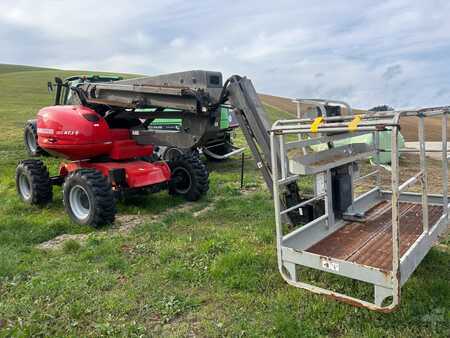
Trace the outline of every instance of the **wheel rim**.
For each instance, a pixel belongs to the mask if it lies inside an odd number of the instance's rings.
[[[72,211],[75,217],[80,220],[85,220],[89,216],[91,208],[91,203],[88,195],[85,189],[81,185],[76,185],[71,188],[69,195],[69,203]]]
[[[170,161],[175,159],[178,155],[182,155],[183,154],[182,150],[181,150],[177,148],[170,148],[166,150],[164,154],[164,158],[166,161]]]
[[[29,131],[27,131],[26,137],[28,146],[31,151],[34,152],[36,151],[37,147],[36,139],[34,135],[34,134]]]
[[[31,198],[31,188],[29,180],[27,176],[23,174],[22,173],[19,177],[19,187],[20,193],[25,200],[27,200]]]
[[[184,194],[188,192],[190,189],[192,185],[191,175],[189,174],[188,170],[182,167],[178,167],[180,168],[176,168],[173,172],[173,175],[176,180],[175,190],[180,194]]]

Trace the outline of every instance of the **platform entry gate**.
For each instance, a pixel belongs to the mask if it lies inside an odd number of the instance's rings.
[[[346,103],[315,100],[307,100],[309,104],[315,104],[317,108],[316,116],[287,120],[278,120],[273,124],[270,133],[278,263],[281,275],[290,285],[328,296],[350,304],[384,312],[392,311],[399,305],[402,287],[437,240],[448,228],[448,176],[447,131],[449,107],[402,111],[370,112],[354,116]],[[437,195],[428,193],[425,119],[442,118],[442,194]],[[365,300],[332,290],[332,285],[320,287],[304,281],[300,267],[306,267],[369,283],[374,286],[373,299]],[[410,178],[400,180],[399,157],[404,150],[398,147],[400,119],[412,116],[418,118],[418,130],[420,170]],[[282,199],[287,185],[296,181],[300,185],[311,176],[314,188],[312,193],[293,204]],[[391,164],[388,170],[382,169],[378,159],[380,155],[379,138],[381,132],[391,132]],[[373,144],[341,141],[346,139],[373,132]],[[285,224],[283,215],[288,214],[292,217],[296,216],[303,221],[303,226],[293,227]],[[372,162],[374,170],[362,176],[358,164],[363,160]],[[364,181],[368,191],[355,198],[355,187]],[[390,173],[391,177],[387,185],[391,189],[384,189],[382,171]],[[334,113],[340,109],[328,109],[334,107],[343,106],[348,115]],[[409,192],[414,185],[420,185],[420,192]]]

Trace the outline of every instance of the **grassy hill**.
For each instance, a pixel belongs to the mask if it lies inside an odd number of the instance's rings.
[[[211,189],[207,196],[198,203],[192,204],[170,196],[165,192],[120,202],[116,225],[106,228],[94,229],[73,224],[66,215],[61,200],[61,188],[55,188],[53,203],[43,208],[31,207],[21,202],[15,193],[14,170],[18,161],[27,157],[22,142],[22,128],[25,121],[33,117],[38,109],[53,102],[45,84],[55,76],[65,77],[85,72],[0,65],[0,116],[2,129],[0,141],[0,336],[272,336],[285,337],[352,336],[438,336],[447,337],[449,333],[448,310],[450,306],[450,255],[447,249],[434,248],[402,291],[402,305],[399,311],[390,315],[376,313],[335,302],[289,286],[280,278],[277,268],[272,201],[248,153],[245,165],[245,188],[239,188],[240,163],[238,159],[221,164],[208,163]],[[370,296],[371,289],[348,281],[338,280],[340,291]],[[335,278],[305,271],[303,276],[322,286]],[[292,116],[286,108],[266,105],[272,119]],[[51,172],[56,172],[59,160],[45,158]],[[54,238],[67,237],[59,246]],[[238,145],[244,145],[243,138],[238,136]],[[43,244],[53,250],[41,250]]]
[[[0,74],[12,73],[28,71],[38,71],[49,70],[53,70],[55,69],[40,67],[29,66],[23,65],[3,64],[0,64]]]

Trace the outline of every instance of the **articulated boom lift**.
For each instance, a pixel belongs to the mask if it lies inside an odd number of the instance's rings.
[[[70,162],[62,164],[59,175],[50,177],[42,161],[27,160],[18,165],[16,177],[18,191],[24,201],[31,203],[44,203],[51,200],[51,184],[64,184],[64,202],[70,216],[80,223],[95,225],[113,220],[112,192],[145,188],[154,191],[168,186],[170,192],[182,195],[191,200],[196,200],[208,190],[206,168],[196,155],[183,155],[168,164],[152,158],[153,145],[173,146],[188,150],[202,143],[219,123],[221,106],[226,104],[232,107],[246,140],[274,200],[279,271],[288,284],[359,306],[385,312],[394,310],[400,302],[400,289],[438,238],[448,228],[448,196],[447,133],[448,107],[417,110],[381,112],[353,115],[349,105],[340,101],[308,100],[304,101],[317,106],[310,116],[289,120],[279,120],[271,126],[251,80],[235,75],[222,83],[222,73],[198,70],[151,77],[100,83],[82,83],[69,89],[78,96],[80,105],[46,107],[39,112],[37,123],[38,144],[45,152],[68,158]],[[374,302],[359,299],[300,281],[300,267],[308,267],[372,284],[374,288]],[[419,118],[420,172],[401,184],[399,176],[399,155],[402,150],[398,145],[400,119],[405,116],[415,116]],[[428,194],[424,118],[442,116],[442,195]],[[388,132],[391,138],[391,191],[382,190],[381,183],[379,135]],[[182,118],[182,126],[177,130],[158,130],[148,127],[156,118]],[[354,184],[375,177],[374,187],[360,197],[355,197]],[[377,170],[367,175],[359,176],[358,161],[373,159]],[[307,176],[312,177],[314,194],[299,192],[298,183]],[[369,145],[353,138],[371,133],[374,141]],[[407,192],[416,183],[421,183],[421,194]],[[57,88],[57,96],[61,94],[61,81]],[[384,301],[390,297],[392,302],[387,306]],[[310,151],[320,145],[322,150]]]
[[[78,93],[83,105],[95,107],[113,107],[104,118],[125,120],[144,119],[144,123],[139,123],[131,128],[132,138],[139,144],[154,144],[170,146],[181,148],[191,148],[201,143],[203,138],[208,138],[211,131],[219,123],[221,105],[228,103],[233,108],[242,131],[268,187],[271,192],[273,185],[272,181],[269,132],[270,128],[265,112],[254,87],[249,79],[235,75],[229,78],[223,86],[222,73],[198,70],[171,74],[105,83],[84,84],[74,89]],[[182,117],[182,128],[178,131],[155,130],[147,127],[155,118]],[[297,183],[287,184],[283,199],[283,203],[290,206],[301,201]],[[296,212],[286,214],[285,220],[291,224],[298,224],[303,218]],[[156,108],[152,113],[142,112],[142,108]]]

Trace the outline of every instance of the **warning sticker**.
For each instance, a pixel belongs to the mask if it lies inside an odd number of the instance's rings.
[[[338,272],[339,270],[339,263],[333,262],[329,260],[325,259],[321,259],[321,264],[323,268],[334,271]]]

